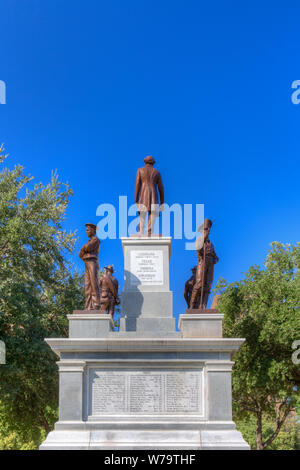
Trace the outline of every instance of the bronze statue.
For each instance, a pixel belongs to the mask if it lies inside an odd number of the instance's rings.
[[[160,173],[153,167],[155,161],[152,156],[147,156],[144,160],[145,166],[138,169],[136,178],[135,193],[135,199],[138,209],[138,213],[140,218],[139,223],[139,233],[141,236],[144,232],[145,220],[148,212],[148,221],[147,234],[150,236],[153,232],[155,219],[159,214],[158,206],[159,206],[158,192],[159,192],[160,204],[164,204],[164,190]]]
[[[96,235],[96,225],[89,223],[85,224],[86,229],[86,233],[89,238],[89,240],[81,249],[79,253],[79,257],[84,261],[85,265],[85,276],[84,280],[85,284],[85,310],[100,310],[100,294],[98,277],[99,265],[98,257],[99,253],[100,245],[100,241]]]
[[[101,276],[99,284],[101,292],[100,302],[101,310],[105,311],[113,317],[114,313],[115,305],[119,305],[120,301],[118,297],[118,283],[117,279],[113,276],[114,268],[110,265],[105,267],[106,273]]]
[[[196,274],[197,266],[196,266],[191,269],[192,272],[192,276],[186,281],[185,286],[184,293],[184,297],[186,301],[188,309],[190,308],[190,303],[192,291],[194,286],[196,282]],[[195,307],[193,308],[199,308],[200,302],[200,296],[198,295]]]
[[[209,239],[209,235],[212,224],[211,220],[205,218],[203,226],[203,233],[202,237],[196,240],[196,246],[198,261],[195,284],[193,288],[190,303],[190,309],[194,309],[198,308],[202,309],[206,309],[208,299],[213,281],[214,266],[219,260],[215,252],[213,245]],[[200,304],[197,308],[197,299],[200,294]]]

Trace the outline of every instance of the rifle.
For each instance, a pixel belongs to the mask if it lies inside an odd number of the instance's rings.
[[[201,309],[203,308],[203,304],[204,286],[204,276],[205,272],[206,254],[206,240],[204,240],[203,249],[203,254],[202,271],[202,279],[201,294],[200,307]]]

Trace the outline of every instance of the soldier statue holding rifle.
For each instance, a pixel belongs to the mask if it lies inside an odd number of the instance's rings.
[[[213,282],[214,266],[219,260],[215,252],[213,245],[209,239],[209,233],[213,222],[209,219],[204,219],[202,238],[200,236],[196,241],[196,246],[198,261],[196,275],[196,281],[193,288],[190,301],[190,309],[206,309],[211,288]],[[200,295],[200,304],[198,308],[197,301]]]

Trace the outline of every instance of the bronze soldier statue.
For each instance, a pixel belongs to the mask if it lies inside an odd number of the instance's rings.
[[[187,280],[185,284],[184,297],[186,301],[188,309],[190,308],[190,303],[192,291],[194,286],[196,282],[196,274],[197,266],[196,266],[191,269],[192,273],[192,276]],[[193,308],[199,308],[200,300],[200,296],[198,295],[195,307]]]
[[[135,193],[135,201],[137,205],[140,218],[139,225],[139,235],[144,233],[145,220],[148,212],[148,222],[147,233],[149,237],[152,234],[154,229],[155,218],[159,215],[159,204],[158,193],[159,191],[160,204],[164,205],[164,190],[160,173],[153,167],[155,161],[152,156],[147,156],[144,160],[145,166],[138,169],[136,178]]]
[[[196,239],[196,246],[198,261],[196,276],[196,281],[192,291],[190,305],[190,309],[194,309],[198,308],[202,309],[206,309],[208,299],[213,281],[214,266],[219,260],[215,252],[213,245],[209,239],[209,235],[212,224],[211,220],[205,218],[203,228],[203,234],[202,239]],[[197,308],[197,298],[200,294],[200,304]]]
[[[120,301],[118,297],[118,283],[117,279],[113,275],[114,270],[112,265],[110,265],[105,267],[106,273],[100,278],[100,282],[99,284],[101,292],[100,302],[101,310],[105,311],[113,317],[114,313],[115,305],[119,305]]]
[[[85,310],[100,310],[100,294],[98,278],[99,264],[98,258],[100,246],[100,241],[96,235],[96,225],[89,223],[85,224],[86,229],[86,233],[89,238],[89,240],[81,249],[79,253],[79,257],[84,261],[85,265],[85,276],[84,280],[85,284]]]

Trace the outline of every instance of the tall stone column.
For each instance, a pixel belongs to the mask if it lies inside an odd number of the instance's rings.
[[[207,415],[208,420],[213,421],[232,421],[232,406],[231,379],[232,367],[234,363],[228,360],[224,361],[220,360],[216,361],[211,360],[206,362],[207,386],[207,392],[209,397]]]
[[[59,372],[59,421],[82,421],[83,417],[83,375],[86,363],[85,361],[67,360],[62,360],[58,362]]]
[[[169,285],[169,262],[171,251],[171,237],[151,236],[153,237],[123,237],[122,242],[124,257],[124,289],[122,293],[122,317],[120,323],[120,332],[137,332],[137,334],[150,334],[156,336],[165,336],[176,335],[175,330],[175,320],[173,316],[173,294],[170,290]]]

